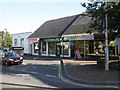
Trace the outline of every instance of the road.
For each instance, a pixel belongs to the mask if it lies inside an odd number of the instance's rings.
[[[46,59],[42,60],[42,59],[40,60],[24,60],[23,64],[21,65],[4,66],[2,66],[2,88],[40,88],[44,89],[51,88],[86,88],[82,86],[77,86],[67,82],[67,83],[63,81],[59,78],[59,62],[61,61],[57,60]]]
[[[85,90],[83,89],[92,90],[100,90],[97,88],[91,88],[88,86],[84,86],[79,84],[79,85],[70,82],[65,79],[65,80],[60,77],[61,76],[60,73],[61,69],[60,71],[60,60],[55,59],[51,59],[45,58],[47,59],[43,58],[45,59],[35,59],[29,60],[31,59],[25,59],[22,65],[18,65],[4,66],[0,67],[1,74],[0,72],[0,80],[1,82],[0,87],[6,90],[5,88],[35,88],[46,89],[50,90],[48,89],[69,88],[69,89],[72,88],[79,88],[79,90]],[[115,90],[117,89],[112,89],[109,88],[105,89],[99,89],[102,90]],[[13,90],[15,89],[10,89]],[[2,72],[1,70],[2,68]]]

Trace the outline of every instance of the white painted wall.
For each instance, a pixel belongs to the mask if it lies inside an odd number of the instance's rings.
[[[28,53],[27,54],[31,53],[30,43],[28,41],[28,37],[33,33],[31,32],[26,32],[22,33],[12,34],[12,47],[23,47],[24,49],[24,53]],[[24,43],[25,44],[21,45],[21,40],[20,42],[21,38],[24,38]],[[17,43],[18,44],[14,45],[15,41],[13,40],[17,39]]]

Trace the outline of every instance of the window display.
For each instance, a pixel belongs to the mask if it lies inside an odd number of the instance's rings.
[[[38,53],[39,50],[38,43],[34,43],[34,53]]]
[[[48,43],[49,48],[48,46],[48,53],[50,54],[54,54],[55,56],[56,52],[56,43],[52,42]]]
[[[42,54],[46,54],[46,42],[43,42],[42,47]]]
[[[65,55],[69,55],[69,42],[63,42],[63,52],[64,50],[63,54]]]
[[[104,52],[104,42],[100,41],[96,41],[94,47],[95,45],[95,53],[98,54],[104,54],[105,50]]]

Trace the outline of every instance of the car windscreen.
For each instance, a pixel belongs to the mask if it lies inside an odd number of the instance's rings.
[[[13,52],[9,52],[4,54],[6,55],[4,56],[8,56],[6,57],[11,56],[17,56],[17,54]]]

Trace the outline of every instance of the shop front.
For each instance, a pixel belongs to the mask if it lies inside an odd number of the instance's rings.
[[[39,45],[40,47],[39,51],[40,49],[40,55],[43,56],[56,56],[56,49],[57,45],[56,47],[57,43],[61,42],[60,41],[60,38],[43,38],[45,39],[40,39]]]
[[[75,34],[73,35],[63,35],[62,37],[52,38],[41,38],[38,40],[39,39],[35,40],[32,40],[32,44],[31,42],[32,48],[32,55],[48,56],[63,57],[72,57],[81,58],[85,58],[87,55],[88,54],[94,53],[94,35],[88,34]]]
[[[48,38],[40,39],[39,46],[40,46],[39,50],[41,51],[39,51],[41,56],[50,56],[65,57],[70,57],[83,58],[84,56],[84,58],[88,55],[86,54],[94,53],[94,35],[88,34],[77,34],[73,35],[64,35],[60,38]]]
[[[46,39],[40,39],[40,43],[39,43],[41,47],[40,48],[41,56],[51,56],[64,57],[70,57],[70,51],[69,42],[64,42],[63,43],[62,38],[48,38]]]
[[[103,34],[97,34],[95,35],[94,46],[94,51],[96,55],[101,56],[105,56],[105,35]],[[114,38],[116,39],[109,39],[109,44],[108,42],[109,50],[109,56],[115,56],[119,54],[119,38]]]
[[[73,35],[65,35],[61,36],[64,38],[64,41],[68,41],[69,43],[70,51],[69,52],[71,57],[80,58],[84,58],[88,55],[86,54],[93,53],[94,53],[94,35],[88,34],[77,34]]]
[[[39,38],[29,38],[28,40],[30,44],[30,48],[28,49],[30,49],[30,53],[33,55],[39,55]]]

